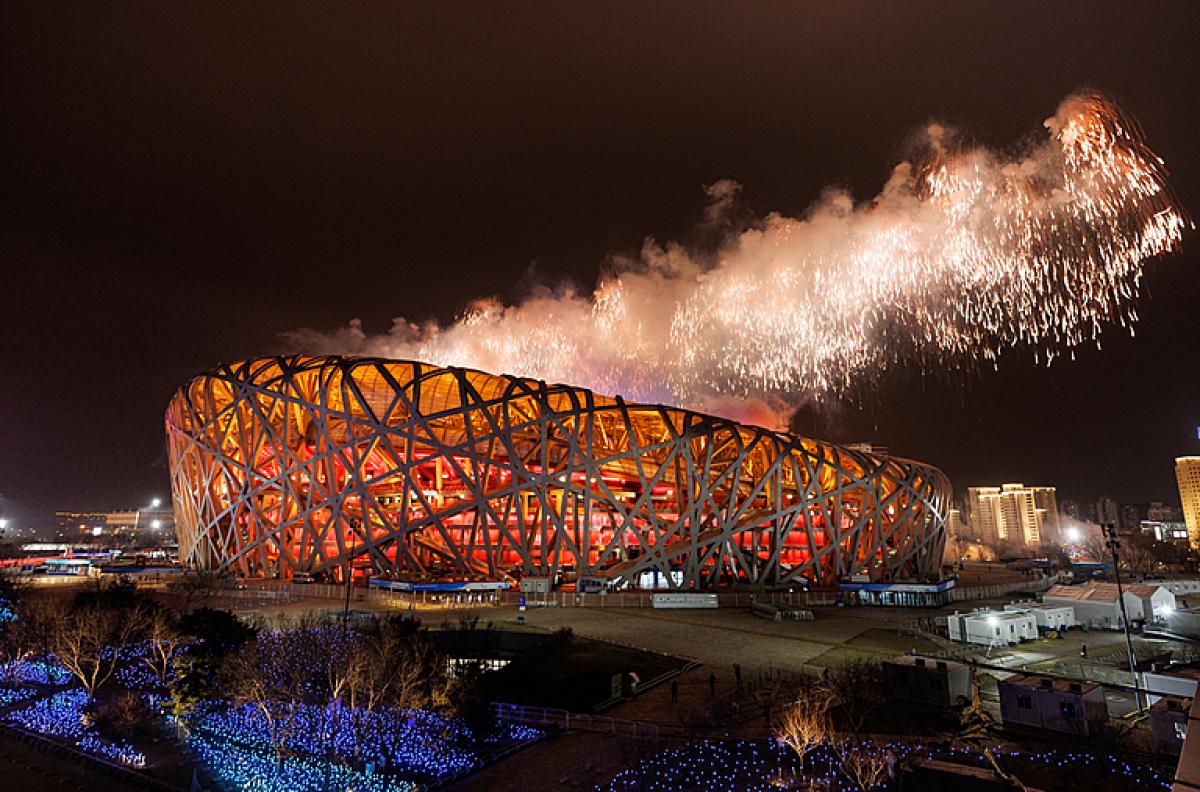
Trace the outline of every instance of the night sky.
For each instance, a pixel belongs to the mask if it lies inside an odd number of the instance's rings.
[[[1200,213],[1200,3],[1174,3],[694,3],[675,4],[150,3],[4,4],[0,7],[0,350],[0,507],[28,522],[53,509],[132,506],[168,493],[162,415],[173,389],[218,362],[281,351],[279,332],[303,326],[332,330],[357,316],[373,332],[384,332],[393,316],[450,320],[472,297],[493,294],[517,300],[531,273],[590,286],[610,253],[636,251],[644,237],[687,240],[704,208],[703,186],[725,177],[741,181],[750,209],[799,214],[829,185],[845,185],[860,199],[876,194],[914,130],[934,118],[963,128],[983,143],[1009,145],[1034,132],[1069,92],[1087,85],[1110,93],[1140,120],[1186,210]],[[1075,360],[1037,369],[1027,354],[1008,355],[994,371],[971,376],[890,375],[863,403],[803,411],[793,428],[839,441],[871,441],[944,468],[957,487],[1014,480],[1058,486],[1061,498],[1177,501],[1172,457],[1200,451],[1200,238],[1192,231],[1181,254],[1150,264],[1135,338],[1116,328]]]

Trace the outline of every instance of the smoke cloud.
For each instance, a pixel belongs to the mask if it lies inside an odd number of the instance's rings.
[[[1132,325],[1143,267],[1150,258],[1177,249],[1187,221],[1170,196],[1161,162],[1140,140],[1133,124],[1106,97],[1089,92],[1064,99],[1039,138],[1010,153],[964,144],[954,131],[932,123],[921,136],[918,156],[896,166],[878,196],[858,202],[845,190],[830,189],[799,218],[772,213],[725,235],[716,254],[648,238],[637,255],[612,257],[591,293],[543,286],[513,305],[492,296],[474,300],[451,325],[396,318],[387,333],[371,336],[357,320],[331,333],[302,329],[282,334],[288,350],[309,353],[371,355],[469,367],[578,385],[635,400],[676,404],[780,428],[795,407],[807,400],[842,395],[898,365],[953,367],[994,361],[1008,348],[1023,347],[1038,361],[1047,361],[1099,336],[1107,325]],[[724,179],[706,188],[703,230],[725,229],[742,187]]]

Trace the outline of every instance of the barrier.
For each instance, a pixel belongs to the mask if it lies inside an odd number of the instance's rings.
[[[662,728],[658,723],[620,719],[607,716],[571,712],[561,709],[527,706],[495,702],[491,706],[496,719],[524,724],[556,727],[561,729],[611,734],[656,742],[660,740]]]

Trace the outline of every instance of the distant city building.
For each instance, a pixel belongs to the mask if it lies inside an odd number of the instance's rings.
[[[1183,512],[1181,507],[1159,502],[1152,502],[1144,519],[1152,521],[1171,522],[1184,522]]]
[[[55,516],[59,532],[65,538],[73,538],[79,536],[91,536],[97,527],[103,530],[106,524],[106,513],[101,511],[89,512],[67,511],[59,511]]]
[[[965,548],[973,537],[969,526],[963,519],[961,510],[957,508],[950,508],[947,514],[947,537],[944,552],[943,563],[954,563],[964,558]]]
[[[1193,549],[1200,550],[1200,456],[1185,456],[1176,459],[1176,474],[1184,519],[1190,544]]]
[[[982,541],[994,544],[1006,544],[1018,547],[1036,548],[1044,541],[1059,541],[1060,524],[1055,487],[1028,487],[1020,483],[1010,483],[997,487],[970,487],[968,493],[972,534]]]
[[[1143,534],[1153,536],[1156,540],[1173,542],[1184,541],[1189,539],[1186,523],[1182,521],[1143,520],[1139,525],[1139,531]]]
[[[63,511],[55,513],[60,536],[65,540],[76,540],[90,538],[95,541],[101,541],[131,544],[157,544],[174,539],[174,514],[172,508],[162,506],[160,501],[153,506],[141,509],[110,511],[91,511],[87,512]]]
[[[1152,504],[1146,503],[1126,503],[1119,505],[1118,510],[1119,517],[1118,528],[1123,533],[1130,534],[1139,532],[1141,522],[1147,518]]]
[[[1114,525],[1120,525],[1121,518],[1120,513],[1120,506],[1115,500],[1107,496],[1103,496],[1092,505],[1092,521],[1099,525],[1111,524]]]
[[[1081,522],[1087,520],[1088,516],[1082,505],[1078,501],[1071,499],[1063,499],[1060,503],[1060,514],[1065,517]]]
[[[1033,494],[1035,508],[1038,516],[1040,537],[1043,542],[1056,542],[1061,541],[1061,530],[1058,505],[1057,504],[1056,487],[1039,487],[1029,487]]]

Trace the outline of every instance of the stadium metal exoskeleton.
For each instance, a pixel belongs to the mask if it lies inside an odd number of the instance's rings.
[[[673,407],[634,404],[575,387],[414,362],[364,358],[298,356],[256,359],[224,366],[199,376],[178,391],[167,409],[166,426],[181,559],[192,566],[287,579],[299,572],[342,578],[351,569],[379,574],[449,579],[542,577],[638,583],[649,572],[658,586],[708,590],[730,584],[786,585],[804,580],[826,585],[855,574],[878,579],[934,579],[941,566],[949,485],[941,471],[922,463],[833,445]]]

